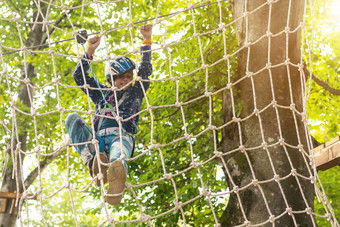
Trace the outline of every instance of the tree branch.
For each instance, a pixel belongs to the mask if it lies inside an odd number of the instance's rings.
[[[321,80],[316,76],[313,74],[311,74],[312,79],[320,86],[324,88],[326,90],[330,92],[331,94],[336,95],[340,95],[340,89],[336,89],[331,87],[327,82]],[[304,71],[305,75],[310,75],[310,73],[305,64]]]
[[[66,149],[67,145],[63,145],[62,147],[58,148],[58,150],[51,156],[46,156],[44,160],[40,162],[40,168],[38,166],[27,176],[24,182],[25,188],[28,188],[34,181],[38,176],[40,172],[41,172],[51,163],[58,157],[62,154],[62,152]],[[40,170],[39,172],[39,168]]]
[[[14,8],[19,14],[25,18],[26,18],[24,13],[22,13],[22,11],[17,7],[16,6],[11,0],[8,0]]]

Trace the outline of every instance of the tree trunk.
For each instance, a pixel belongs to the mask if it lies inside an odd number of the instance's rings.
[[[311,175],[308,158],[308,145],[302,116],[291,110],[290,106],[300,113],[303,112],[303,94],[302,89],[304,81],[296,65],[301,63],[300,36],[301,28],[297,28],[302,20],[305,0],[281,0],[271,2],[271,15],[269,3],[256,11],[248,14],[248,27],[246,27],[246,16],[236,22],[235,26],[240,49],[246,42],[250,42],[249,48],[245,47],[238,53],[238,76],[244,79],[237,84],[233,91],[235,103],[242,103],[242,111],[240,119],[248,118],[235,124],[234,129],[226,128],[223,133],[224,145],[224,153],[240,146],[240,151],[225,156],[227,170],[226,175],[231,193],[227,207],[221,218],[221,226],[233,226],[243,224],[247,222],[264,226],[315,226],[315,219],[305,211],[309,208],[313,211],[314,189],[310,179]],[[265,0],[234,0],[233,15],[235,19],[242,17],[245,11],[250,12],[266,2]],[[224,109],[230,109],[230,104],[226,101],[231,99],[230,94],[224,94]],[[265,35],[268,29],[274,36],[269,38],[266,36],[257,41],[261,36]],[[230,117],[224,116],[225,123],[230,121]],[[286,27],[289,27],[289,33],[284,32]],[[236,185],[240,189],[236,192]],[[288,214],[289,209],[293,212]],[[270,74],[272,79],[272,85],[270,79]],[[293,173],[295,168],[297,174]],[[275,175],[278,180],[274,180]],[[241,149],[244,145],[245,150]],[[284,64],[286,60],[288,64]]]

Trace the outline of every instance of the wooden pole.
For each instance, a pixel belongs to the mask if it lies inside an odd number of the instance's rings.
[[[335,166],[340,165],[340,136],[339,136],[314,149],[314,153],[315,157],[316,167],[318,171],[321,170],[321,171],[329,169]]]
[[[0,192],[0,198],[9,199],[16,199],[17,197],[17,193],[13,192]],[[35,194],[27,194],[26,197],[26,199],[32,199],[36,200],[37,199],[37,195]],[[23,194],[21,192],[18,196],[18,198],[22,198]]]

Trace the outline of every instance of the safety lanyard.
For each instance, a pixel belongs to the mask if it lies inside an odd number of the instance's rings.
[[[86,53],[86,51],[84,45],[86,43],[80,43],[81,47],[82,46],[84,53],[84,57],[85,55],[86,60],[88,63],[90,68],[93,75],[94,80],[95,80],[97,87],[98,87],[103,99],[105,102],[105,104],[108,103],[107,100],[106,100],[104,95],[99,84],[99,83],[98,79],[97,79],[92,67],[91,68],[91,64]]]

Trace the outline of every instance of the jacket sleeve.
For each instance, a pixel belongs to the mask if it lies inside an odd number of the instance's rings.
[[[135,88],[140,96],[144,97],[144,93],[142,87],[143,85],[145,92],[149,88],[150,84],[149,77],[152,73],[153,69],[152,67],[151,56],[151,46],[149,45],[145,45],[147,46],[142,46],[140,47],[141,55],[141,62],[138,69],[138,76],[142,78],[143,81],[136,81],[135,84]]]
[[[97,88],[99,84],[100,89],[101,88],[106,88],[106,86],[98,82],[98,85],[97,85],[96,81],[94,77],[90,77],[88,71],[90,67],[90,66],[87,60],[81,59],[79,63],[78,63],[74,72],[73,75],[74,80],[78,86],[82,86],[87,83],[90,87],[88,90],[91,100],[95,103],[97,103],[102,98],[100,90],[96,90],[90,88]],[[86,89],[82,87],[81,89],[86,95],[87,93]],[[86,54],[82,57],[87,58]]]

